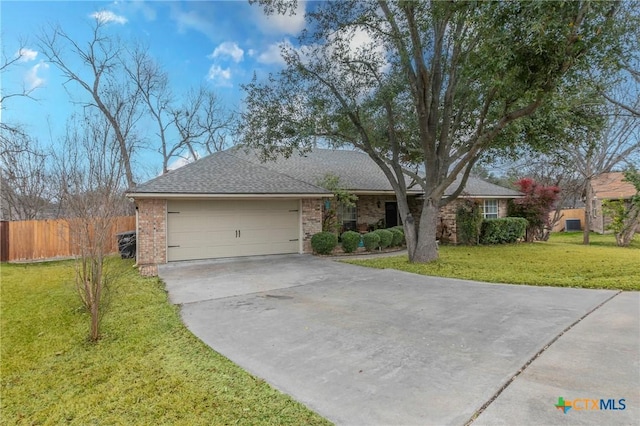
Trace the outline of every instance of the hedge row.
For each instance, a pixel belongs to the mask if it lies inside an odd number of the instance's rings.
[[[387,229],[379,229],[362,235],[353,231],[346,231],[340,237],[342,248],[345,253],[350,253],[355,252],[362,240],[364,246],[367,251],[372,251],[378,248],[394,247],[403,245],[405,241],[403,228],[399,226]],[[311,245],[314,252],[318,254],[331,254],[338,244],[338,237],[334,234],[330,232],[321,232],[312,236],[311,241]]]
[[[508,218],[488,219],[483,220],[480,235],[480,244],[495,244],[514,243],[525,236],[526,230],[528,223],[526,219],[517,217],[506,217]]]
[[[379,229],[362,235],[353,231],[346,231],[341,236],[341,244],[345,253],[355,252],[362,240],[364,247],[367,251],[374,251],[375,249],[399,246],[403,245],[405,241],[403,228],[399,226],[387,229]],[[528,223],[526,219],[517,217],[506,217],[508,218],[488,219],[483,219],[479,239],[479,244],[497,244],[514,243],[525,237],[526,230]],[[338,236],[330,232],[321,232],[314,235],[310,241],[314,252],[320,254],[331,254],[338,244]]]

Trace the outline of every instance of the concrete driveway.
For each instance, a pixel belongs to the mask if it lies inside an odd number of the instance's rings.
[[[190,330],[212,348],[335,423],[353,425],[463,425],[472,421],[477,424],[637,424],[640,419],[640,371],[639,366],[640,294],[598,290],[500,285],[422,276],[397,271],[370,269],[302,255],[172,263],[159,268],[172,302],[182,305],[182,318]],[[560,396],[569,402],[582,398],[625,399],[625,410],[580,411],[579,403],[565,414],[554,406]]]

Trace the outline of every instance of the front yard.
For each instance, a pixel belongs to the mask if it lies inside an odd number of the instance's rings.
[[[220,424],[329,424],[326,420],[246,372],[199,341],[181,323],[177,308],[169,304],[163,286],[158,280],[141,278],[130,261],[112,260],[120,275],[119,284],[114,287],[110,305],[103,323],[103,338],[97,345],[87,343],[89,321],[77,298],[71,279],[73,272],[71,262],[1,265],[0,336],[0,424],[163,424],[207,425]]]
[[[557,233],[552,235],[550,241],[525,244],[478,246],[440,246],[440,260],[429,264],[410,264],[405,256],[359,260],[344,260],[349,263],[378,268],[388,268],[426,275],[467,279],[487,282],[553,286],[632,290],[640,290],[640,236],[637,235],[629,248],[616,247],[613,235],[603,235],[591,234],[591,246],[582,245],[582,233]]]

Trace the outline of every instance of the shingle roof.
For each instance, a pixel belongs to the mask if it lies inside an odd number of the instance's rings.
[[[618,172],[613,172],[609,173],[604,173],[595,177],[592,181],[592,186],[595,196],[600,199],[625,199],[633,197],[637,192],[633,184],[624,180],[624,173]]]
[[[359,151],[324,149],[315,149],[311,152],[302,156],[294,154],[288,158],[280,157],[273,161],[268,161],[261,164],[280,173],[285,173],[298,179],[317,184],[329,173],[340,176],[340,185],[352,192],[373,191],[392,191],[393,189],[383,172],[367,154]],[[477,197],[485,196],[492,197],[518,197],[522,195],[517,191],[490,183],[479,178],[471,176],[467,181],[462,195]],[[254,152],[238,149],[235,155],[241,156],[251,162],[257,162],[257,157]],[[445,195],[450,195],[459,184],[460,177],[445,191]],[[422,193],[421,187],[416,184],[409,192]]]
[[[484,197],[503,198],[513,198],[523,196],[520,192],[488,182],[482,179],[470,175],[461,196],[476,197],[480,198]],[[461,178],[457,178],[454,182],[445,192],[445,195],[450,195],[459,184]]]
[[[261,162],[255,152],[237,148],[233,148],[226,151],[215,153],[136,187],[131,193],[217,194],[325,194],[330,192],[318,186],[328,173],[338,176],[342,187],[356,193],[365,192],[392,191],[392,187],[383,172],[367,154],[358,151],[323,149],[316,149],[304,155],[294,154],[288,158],[280,157],[274,161]],[[496,185],[474,177],[469,177],[462,196],[475,197],[517,197],[522,195],[516,191]],[[410,192],[421,193],[420,186],[414,186]],[[446,191],[446,195],[450,194],[457,185],[455,183]]]
[[[129,193],[212,194],[326,194],[330,192],[323,188],[317,186],[271,170],[263,165],[253,163],[238,157],[227,151],[215,153],[137,186]]]
[[[340,178],[339,182],[342,187],[354,192],[363,191],[394,191],[385,175],[367,154],[357,151],[325,149],[315,149],[307,154],[301,155],[295,153],[288,158],[281,156],[274,160],[261,163],[254,151],[238,149],[235,155],[257,164],[261,164],[270,169],[310,183],[318,185],[328,174],[332,174]]]

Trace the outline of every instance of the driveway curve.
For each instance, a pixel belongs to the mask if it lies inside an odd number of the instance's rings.
[[[161,266],[160,277],[164,280],[172,302],[180,305],[184,322],[193,333],[218,352],[335,423],[353,425],[396,425],[465,424],[526,364],[561,333],[584,316],[617,295],[615,291],[504,285],[423,276],[392,270],[378,270],[340,263],[307,255],[290,255],[173,263]],[[557,410],[550,405],[549,409],[554,415]],[[559,396],[549,395],[550,402]]]

